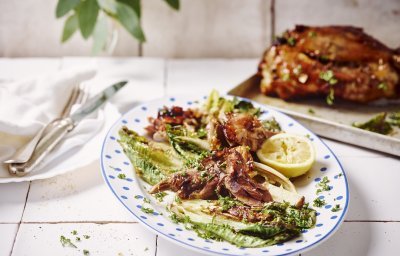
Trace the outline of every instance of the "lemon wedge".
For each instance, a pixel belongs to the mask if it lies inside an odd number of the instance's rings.
[[[309,171],[315,161],[315,150],[313,144],[307,137],[295,134],[285,133],[280,133],[271,137],[265,141],[257,152],[257,155],[261,162],[274,168],[289,178],[299,176]]]

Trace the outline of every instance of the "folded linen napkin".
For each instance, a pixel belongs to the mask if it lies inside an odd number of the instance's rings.
[[[54,119],[59,117],[72,92],[74,86],[87,80],[93,78],[96,73],[94,68],[76,69],[63,70],[58,72],[33,79],[5,84],[0,84],[0,179],[10,177],[6,167],[2,162],[12,156],[17,149],[29,141],[41,128]],[[60,144],[45,159],[42,165],[30,175],[34,175],[50,163],[53,168],[58,165],[51,162],[65,155],[71,155],[71,150],[83,145],[86,143],[101,130],[105,121],[105,115],[103,109],[81,121],[75,129],[68,134]],[[111,106],[105,106],[111,117],[115,119],[120,114]],[[93,159],[98,158],[98,154],[84,154]],[[89,160],[85,158],[85,163]]]

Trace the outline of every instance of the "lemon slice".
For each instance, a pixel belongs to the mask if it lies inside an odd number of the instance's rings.
[[[266,140],[257,152],[257,155],[261,162],[274,168],[289,178],[299,176],[307,172],[312,166],[315,161],[315,150],[313,144],[307,137],[299,135],[287,133],[280,133],[273,136]]]

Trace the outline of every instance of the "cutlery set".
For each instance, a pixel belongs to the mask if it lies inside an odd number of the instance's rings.
[[[90,99],[88,99],[88,88],[84,85],[79,85],[75,86],[66,105],[65,106],[59,118],[55,119],[45,126],[33,137],[31,141],[16,151],[16,153],[9,159],[3,162],[9,166],[8,167],[10,174],[17,176],[24,176],[31,172],[35,169],[40,167],[47,155],[61,142],[63,138],[77,126],[81,120],[98,109],[100,107],[118,91],[127,84],[127,81],[121,81],[108,87]],[[79,107],[75,109],[79,104]]]

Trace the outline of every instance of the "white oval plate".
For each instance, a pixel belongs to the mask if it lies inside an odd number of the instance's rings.
[[[294,182],[299,193],[305,196],[306,200],[311,206],[314,199],[319,196],[326,201],[326,206],[317,209],[317,222],[314,228],[307,230],[298,237],[284,243],[262,248],[239,248],[226,242],[211,241],[200,238],[192,231],[187,230],[180,224],[175,224],[168,218],[169,214],[165,211],[164,207],[159,205],[147,191],[151,187],[137,176],[117,141],[120,128],[124,125],[140,133],[145,134],[144,127],[148,124],[147,117],[156,116],[159,109],[165,106],[179,105],[184,108],[200,106],[207,97],[175,96],[148,102],[134,108],[121,117],[112,127],[105,138],[100,159],[103,177],[111,190],[122,204],[145,226],[154,232],[181,246],[204,253],[222,255],[284,255],[297,254],[318,245],[335,232],[343,221],[348,208],[349,194],[347,179],[342,166],[332,151],[313,133],[291,118],[282,113],[259,104],[253,103],[256,107],[260,107],[264,112],[259,119],[275,117],[284,131],[311,137],[317,153],[316,162],[310,171]],[[325,176],[329,177],[331,190],[316,195],[316,183]],[[152,207],[156,210],[153,214],[147,214],[140,210],[144,197],[150,199]],[[336,212],[330,211],[336,204],[340,204],[340,210]],[[126,175],[126,179],[121,179],[117,176],[122,173]]]

